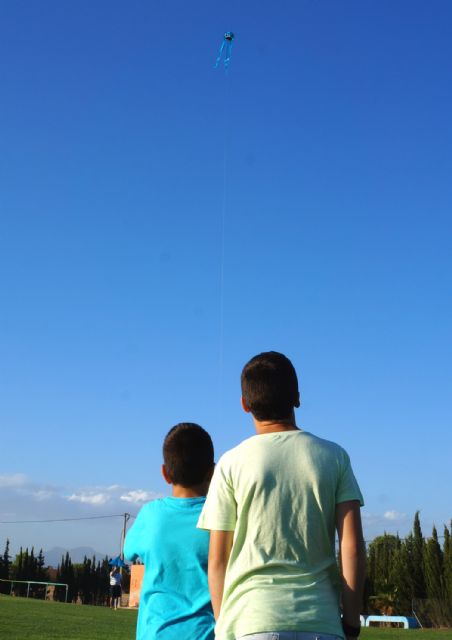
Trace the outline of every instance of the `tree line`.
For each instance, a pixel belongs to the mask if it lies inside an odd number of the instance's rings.
[[[11,561],[10,550],[10,543],[7,538],[4,552],[0,559],[0,578],[5,579],[44,581],[47,577],[47,569],[45,566],[45,560],[42,548],[36,556],[33,546],[29,553],[28,547],[24,552],[21,546],[19,554],[17,554],[14,561]]]
[[[419,511],[414,518],[412,531],[404,538],[386,533],[375,538],[367,547],[367,576],[363,609],[364,613],[413,615],[413,611],[427,626],[452,626],[452,523],[444,526],[441,543],[435,526],[429,539],[424,538],[420,524]],[[10,543],[7,539],[4,553],[0,557],[0,578],[12,580],[27,580],[61,582],[69,585],[68,602],[79,600],[85,604],[105,604],[108,592],[110,568],[107,557],[100,561],[85,557],[83,563],[73,563],[68,552],[63,556],[56,572],[46,567],[42,549],[35,555],[34,548],[21,550],[12,561],[10,554]],[[53,598],[65,601],[65,587],[56,587]],[[127,591],[130,578],[127,569],[123,574],[123,587]],[[26,585],[22,588],[18,585],[14,592],[18,595],[25,595]],[[9,592],[9,584],[0,582],[0,591]]]
[[[85,557],[83,563],[73,563],[68,552],[62,558],[62,562],[58,565],[56,582],[57,581],[68,585],[68,602],[78,601],[83,604],[100,605],[104,605],[108,603],[109,587],[109,575],[112,568],[109,564],[108,556],[101,561],[96,561],[95,555],[92,559]],[[130,580],[130,576],[127,568],[124,568],[122,576],[123,580],[123,589],[128,592]],[[65,597],[65,587],[56,587],[54,599],[64,601]]]
[[[109,592],[109,574],[111,570],[108,557],[98,561],[95,556],[91,558],[85,557],[82,563],[73,563],[68,552],[63,556],[56,570],[45,566],[45,560],[42,548],[36,556],[33,546],[30,550],[21,548],[19,552],[12,561],[10,553],[10,541],[6,540],[5,550],[0,559],[0,578],[7,580],[18,580],[13,586],[14,595],[23,596],[27,595],[28,588],[26,584],[22,584],[18,581],[52,582],[68,584],[67,602],[79,602],[83,604],[102,605],[107,604]],[[32,585],[29,591],[30,596],[43,598],[46,594],[46,586]],[[62,586],[56,586],[53,592],[53,599],[65,602],[66,597],[66,588]],[[11,593],[11,583],[0,582],[0,593]],[[123,570],[123,586],[127,591],[130,578],[127,569]]]
[[[452,626],[452,520],[449,527],[444,525],[441,545],[435,525],[430,538],[425,539],[422,532],[418,511],[415,515],[411,533],[402,539],[397,535],[385,534],[374,539],[367,547],[367,579],[365,597],[366,612],[402,615],[417,615],[424,626]]]

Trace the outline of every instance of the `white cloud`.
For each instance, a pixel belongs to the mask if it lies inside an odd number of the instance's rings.
[[[385,512],[383,517],[387,520],[394,522],[403,522],[406,518],[406,514],[404,513],[397,512],[396,510],[389,510]]]
[[[384,532],[392,534],[406,535],[409,530],[409,518],[406,514],[393,509],[389,509],[383,512],[369,512],[365,507],[362,511],[362,517],[365,539],[369,542],[378,536],[383,535]]]
[[[120,496],[120,500],[131,503],[142,503],[147,502],[157,497],[155,493],[154,493],[143,490],[131,490],[126,493]]]
[[[68,501],[97,506],[108,504],[113,508],[115,505],[119,507],[125,502],[139,506],[144,503],[161,496],[153,492],[142,489],[133,489],[118,485],[105,486],[87,487],[75,491],[66,498]]]
[[[27,475],[19,473],[9,474],[0,475],[0,488],[16,488],[23,487],[27,482]]]
[[[107,503],[110,498],[107,494],[103,493],[87,493],[81,492],[79,493],[74,493],[68,497],[68,501],[79,502],[83,504],[98,505],[103,505]]]
[[[0,520],[44,520],[48,518],[72,518],[118,514],[124,511],[126,506],[132,515],[136,515],[142,504],[156,498],[162,497],[161,495],[146,489],[114,484],[78,486],[61,486],[35,482],[24,474],[16,473],[0,475]]]
[[[99,551],[100,555],[118,555],[118,543],[124,522],[119,515],[127,511],[134,517],[144,502],[162,496],[143,488],[116,484],[107,481],[102,485],[63,485],[37,481],[22,473],[2,474],[0,478],[0,521],[5,522],[0,526],[5,536],[11,540],[11,554],[17,553],[21,545],[46,550],[57,547],[73,548],[83,546],[88,546]],[[42,522],[48,519],[62,520],[57,525],[47,524],[25,526],[18,523],[23,520]],[[79,518],[79,522],[71,522]]]

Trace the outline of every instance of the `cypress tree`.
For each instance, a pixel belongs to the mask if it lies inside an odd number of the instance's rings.
[[[400,546],[400,539],[396,536],[385,533],[383,536],[379,536],[370,543],[368,549],[368,576],[372,595],[392,595],[394,590],[393,574],[393,564],[395,555]]]
[[[0,578],[7,580],[10,578],[10,567],[9,542],[9,538],[6,541],[4,553],[0,558]],[[9,593],[10,587],[7,583],[0,582],[0,592],[5,593]]]
[[[34,555],[34,547],[32,547],[31,550],[28,561],[27,574],[27,579],[34,580],[36,579],[36,574],[37,564],[36,559]]]
[[[21,574],[20,579],[26,579],[28,575],[29,567],[29,551],[27,546],[24,552],[23,552],[21,568]]]
[[[24,553],[22,546],[20,548],[19,553],[15,555],[15,559],[11,566],[11,578],[15,580],[21,581],[26,579],[25,568],[26,570],[26,560],[28,556],[28,547]],[[26,585],[20,584],[15,584],[14,587],[14,593],[17,595],[25,595],[26,591]]]
[[[411,541],[409,538],[402,542],[394,557],[394,562],[392,576],[394,586],[395,606],[399,615],[411,615],[412,608],[413,586],[411,571],[410,572],[411,559],[410,555],[411,551]]]
[[[77,567],[78,571],[79,583],[79,591],[80,589],[83,604],[91,604],[91,560],[85,556],[82,564]]]
[[[64,556],[62,556],[61,563],[57,565],[56,582],[63,582],[64,568]],[[54,595],[54,599],[57,600],[62,600],[62,588],[58,586],[55,589]]]
[[[78,590],[77,587],[77,580],[73,565],[68,552],[66,552],[65,556],[62,557],[61,565],[58,566],[57,575],[57,581],[68,585],[68,602],[71,602]],[[65,595],[65,587],[57,587],[55,591],[56,599],[64,601]]]
[[[368,547],[368,580],[366,592],[369,603],[369,612],[378,612],[387,614],[392,613],[394,606],[395,586],[394,588],[393,569],[394,559],[400,545],[400,539],[396,536],[386,534],[379,536],[372,541]]]
[[[4,579],[9,579],[10,577],[11,558],[9,553],[10,543],[9,539],[6,540],[5,549],[1,561],[2,575],[0,576]]]
[[[444,594],[443,587],[443,561],[442,552],[438,541],[438,537],[435,525],[432,532],[432,537],[426,543],[424,549],[424,570],[426,590],[427,597],[433,599],[442,600]]]
[[[415,515],[413,526],[413,539],[412,556],[413,596],[420,599],[425,598],[426,592],[424,570],[424,549],[425,543],[420,524],[419,511],[417,511]]]
[[[37,559],[36,572],[36,579],[40,581],[44,581],[48,578],[48,574],[45,568],[45,559],[42,548],[41,548],[38,555]]]
[[[97,592],[97,575],[96,566],[97,564],[95,555],[94,554],[91,562],[90,581],[91,600],[93,604],[96,604]]]
[[[100,569],[99,580],[99,597],[104,605],[107,601],[109,590],[109,574],[110,570],[109,559],[107,555],[102,562]]]
[[[101,561],[97,561],[96,572],[96,604],[105,605],[107,596],[109,583],[109,573],[110,567],[108,563],[108,557],[107,557]]]
[[[452,546],[451,533],[446,525],[444,527],[443,563],[444,592],[445,597],[452,607]],[[452,530],[452,520],[451,522],[451,532]]]
[[[14,579],[21,580],[23,576],[23,559],[24,555],[22,547],[20,547],[19,554],[16,554],[16,556],[12,566],[12,576]]]
[[[96,562],[96,558],[94,554],[93,557],[91,561],[90,572],[90,584],[91,600],[94,604],[96,599],[97,585]]]

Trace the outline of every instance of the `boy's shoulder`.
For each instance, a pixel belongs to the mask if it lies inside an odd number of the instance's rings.
[[[253,450],[266,447],[270,447],[283,439],[286,440],[289,446],[298,446],[309,449],[343,459],[348,458],[348,454],[340,445],[335,442],[321,438],[307,431],[301,429],[296,431],[282,432],[260,435],[254,435],[244,440],[234,447],[225,452],[220,458],[219,465],[227,467],[242,458],[248,459]]]
[[[259,436],[253,435],[240,442],[240,443],[224,452],[220,457],[218,464],[227,464],[237,458],[246,453],[249,449],[254,447],[256,440]]]
[[[334,454],[339,455],[347,454],[344,448],[336,442],[325,439],[306,431],[307,432],[301,432],[305,434],[307,442],[311,443],[311,446],[316,447],[320,449],[327,450]]]
[[[160,512],[172,511],[176,510],[178,511],[182,510],[184,511],[192,509],[196,510],[202,508],[206,498],[205,496],[201,496],[194,498],[182,498],[170,496],[157,498],[146,503],[140,508],[140,516],[145,517],[149,516],[151,517]]]
[[[141,510],[144,511],[149,511],[160,508],[166,499],[166,497],[158,497],[156,498],[151,500],[142,505]]]
[[[344,448],[336,442],[322,438],[308,431],[300,430],[300,446],[308,451],[310,456],[333,462],[340,465],[347,464],[349,457]]]
[[[166,499],[165,497],[160,497],[152,500],[142,505],[139,511],[138,515],[140,519],[151,517],[160,511],[164,508]]]

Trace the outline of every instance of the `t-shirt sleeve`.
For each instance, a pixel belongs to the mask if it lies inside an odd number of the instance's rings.
[[[124,546],[124,555],[127,560],[134,561],[142,555],[142,543],[146,519],[146,512],[148,511],[149,505],[145,505],[138,514],[133,525],[129,530],[126,536]]]
[[[237,520],[237,505],[234,494],[234,490],[226,462],[223,456],[218,463],[215,469],[204,506],[197,525],[198,528],[202,529],[224,531],[234,531]]]
[[[356,500],[360,501],[360,506],[364,505],[363,497],[356,479],[353,472],[348,454],[342,449],[343,457],[339,479],[336,491],[336,504],[349,501]]]

